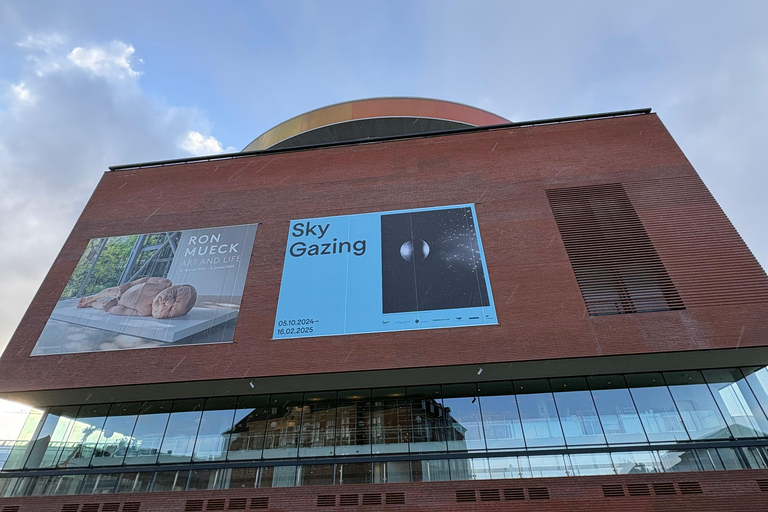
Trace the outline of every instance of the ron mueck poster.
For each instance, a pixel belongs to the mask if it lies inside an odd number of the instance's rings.
[[[291,220],[273,338],[278,339],[498,324],[474,204],[459,205],[299,220]]]

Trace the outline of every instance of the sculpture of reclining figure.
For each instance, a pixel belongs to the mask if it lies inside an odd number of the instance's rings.
[[[197,299],[197,291],[192,285],[173,285],[170,280],[158,277],[144,277],[119,286],[107,288],[94,295],[81,298],[77,304],[78,308],[90,308],[100,309],[113,315],[124,316],[152,316],[158,319],[163,319],[183,316],[191,310]]]

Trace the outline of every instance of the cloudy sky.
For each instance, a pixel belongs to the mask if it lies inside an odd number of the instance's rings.
[[[381,96],[419,96],[451,100],[484,108],[516,121],[646,107],[657,112],[765,268],[768,263],[768,242],[763,224],[768,218],[768,21],[768,2],[659,2],[371,1],[242,2],[180,1],[84,1],[3,0],[0,6],[0,269],[0,350],[6,344],[99,179],[109,165],[239,150],[265,130],[295,115],[325,105],[358,98]]]

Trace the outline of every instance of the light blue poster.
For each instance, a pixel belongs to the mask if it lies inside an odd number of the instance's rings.
[[[459,205],[299,220],[291,220],[273,338],[280,339],[498,324],[474,206],[474,204]]]

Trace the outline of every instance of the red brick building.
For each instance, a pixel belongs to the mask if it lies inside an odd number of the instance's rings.
[[[272,129],[238,154],[120,166],[105,173],[0,360],[0,396],[35,406],[0,476],[0,511],[305,510],[616,510],[766,510],[768,494],[768,278],[658,118],[649,109],[515,124],[471,107],[428,100],[386,99],[347,103],[312,112]],[[279,299],[286,294],[287,250],[294,220],[449,207],[464,204],[482,237],[483,268],[496,321],[444,329],[424,328],[310,337],[276,337]],[[147,336],[132,331],[113,336],[83,322],[53,317],[63,300],[74,301],[103,288],[88,288],[116,240],[133,251],[114,249],[121,273],[117,288],[137,276],[168,277],[185,233],[209,227],[255,225],[236,321],[227,316],[207,332],[220,336],[215,343],[162,341],[140,344]]]

